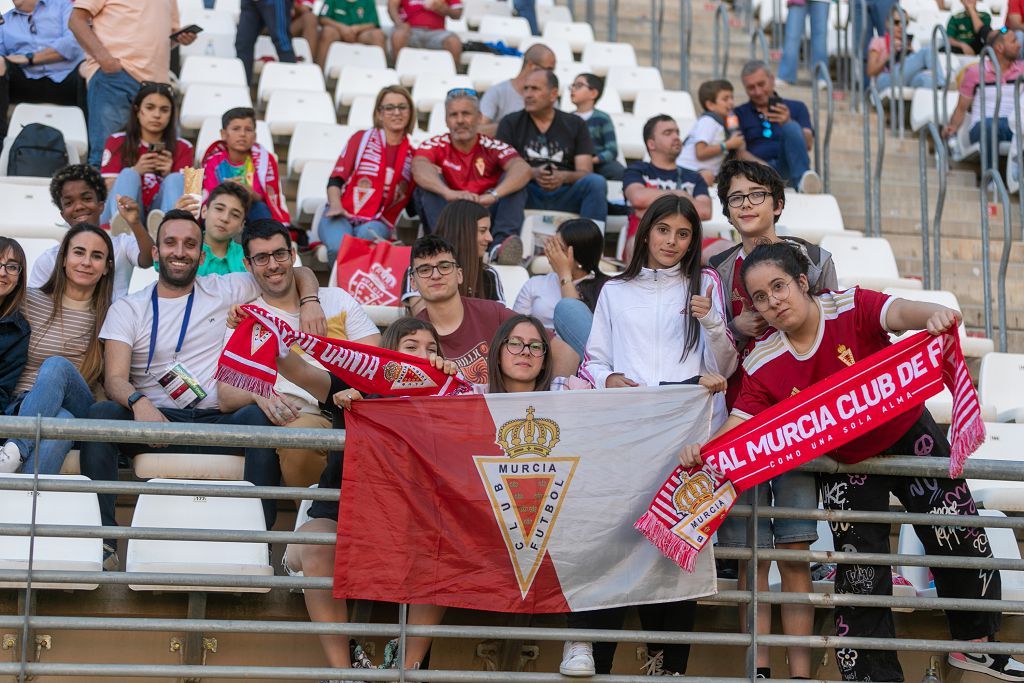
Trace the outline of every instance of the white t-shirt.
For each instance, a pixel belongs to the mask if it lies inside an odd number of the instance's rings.
[[[699,160],[696,155],[696,145],[699,141],[715,147],[720,147],[725,140],[725,128],[710,116],[703,115],[698,118],[694,126],[685,139],[683,148],[677,160],[677,165],[687,169],[696,171],[709,170],[716,175],[725,157],[720,155],[704,160]]]
[[[379,333],[378,329],[355,299],[340,287],[319,288],[320,303],[327,320],[327,337],[345,340],[357,340]],[[303,403],[302,413],[320,414],[319,402],[308,392],[279,374],[274,387],[278,394],[285,395]],[[298,313],[292,313],[269,305],[260,297],[251,303],[265,309],[286,322],[296,330],[300,328],[300,318]],[[307,362],[316,367],[324,369],[321,364],[300,350],[296,345],[292,348]],[[223,340],[225,344],[234,331],[229,329],[224,336]]]
[[[138,266],[140,251],[137,241],[133,234],[123,233],[111,238],[113,244],[115,269],[113,285],[113,299],[119,299],[128,293],[129,286],[134,268]],[[40,288],[46,283],[53,271],[59,249],[59,245],[50,248],[38,256],[29,277],[28,288]]]
[[[552,271],[546,274],[534,276],[528,279],[521,289],[513,306],[515,312],[536,317],[547,329],[553,329],[553,316],[555,307],[562,298],[561,287],[558,275]],[[591,273],[582,278],[573,282],[578,283],[594,277]]]
[[[260,294],[259,287],[249,273],[235,273],[226,275],[210,275],[196,278],[194,288],[195,296],[188,327],[180,354],[175,353],[188,296],[158,299],[159,309],[158,337],[150,370],[146,372],[153,318],[152,293],[156,283],[136,293],[122,297],[112,304],[99,335],[100,339],[126,342],[132,349],[129,381],[159,408],[176,408],[174,404],[157,381],[177,362],[183,364],[208,394],[195,408],[219,408],[215,375],[222,350],[227,318],[231,305],[252,300]]]

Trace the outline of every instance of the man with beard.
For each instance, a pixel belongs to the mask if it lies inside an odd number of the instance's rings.
[[[426,225],[426,232],[433,232],[437,226],[437,219],[446,203],[461,199],[475,202],[489,209],[493,223],[492,232],[495,244],[501,244],[508,236],[519,233],[523,222],[526,199],[525,187],[532,177],[529,166],[510,145],[478,132],[481,121],[480,103],[475,91],[459,87],[449,92],[445,102],[446,117],[449,133],[433,137],[422,144],[416,151],[412,161],[412,173],[417,187],[414,194],[417,212]]]
[[[261,295],[252,302],[296,328],[300,325],[301,302],[292,266],[296,256],[288,230],[282,223],[269,219],[263,219],[250,224],[243,233],[242,244],[245,266],[261,290]],[[275,395],[266,398],[222,382],[217,387],[220,409],[226,412],[236,411],[255,404],[273,425],[297,428],[331,428],[331,416],[321,413],[319,402],[307,391],[279,375],[275,384]],[[327,337],[378,346],[381,336],[377,328],[354,298],[339,287],[319,288],[319,299],[327,320]],[[318,481],[327,461],[327,452],[305,448],[282,448],[277,449],[284,486],[307,487]],[[301,358],[315,367],[323,369],[322,365],[305,353],[300,353]],[[234,330],[227,330],[224,340],[226,344]]]
[[[214,377],[222,347],[227,318],[232,304],[253,300],[261,291],[249,273],[195,277],[203,258],[203,231],[190,212],[177,209],[167,212],[158,228],[153,255],[159,264],[159,282],[113,302],[99,335],[104,341],[104,389],[110,400],[93,404],[88,417],[96,419],[267,426],[271,423],[257,405],[250,405],[231,413],[221,412]],[[131,457],[139,453],[165,449],[175,452],[236,452],[240,449],[83,442],[80,454],[82,473],[94,480],[117,480],[118,452]],[[282,477],[274,448],[245,448],[245,480],[259,486],[276,486]],[[300,313],[304,330],[321,335],[327,331],[318,301],[316,277],[307,268],[298,268],[296,275],[300,297],[304,300]],[[115,495],[99,495],[103,525],[115,525]],[[108,540],[104,548],[104,566],[116,566],[115,544]],[[267,528],[272,528],[276,514],[275,500],[264,500]]]

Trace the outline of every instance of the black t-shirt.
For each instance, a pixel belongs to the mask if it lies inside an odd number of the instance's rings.
[[[594,156],[596,152],[586,122],[577,116],[555,109],[555,117],[547,131],[542,133],[538,130],[532,118],[525,110],[507,115],[500,122],[496,136],[500,140],[512,145],[525,160],[533,167],[544,166],[550,163],[558,170],[575,171],[575,156],[580,155]]]
[[[708,186],[699,173],[677,166],[675,170],[669,170],[658,168],[649,162],[639,161],[634,161],[627,166],[623,178],[623,190],[633,184],[640,184],[648,188],[668,190],[682,190],[694,197],[703,196],[709,196]]]
[[[343,451],[329,451],[327,455],[327,463],[319,481],[319,489],[340,489],[342,476],[343,456]],[[344,429],[345,425],[344,410],[335,405],[331,398],[336,393],[351,387],[331,373],[330,378],[330,389],[328,395],[328,402],[320,405],[332,415],[332,429]],[[310,518],[324,518],[338,521],[338,502],[317,500],[312,502],[309,511]]]

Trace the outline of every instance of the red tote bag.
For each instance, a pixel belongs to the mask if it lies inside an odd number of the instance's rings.
[[[402,280],[410,263],[411,247],[394,245],[386,241],[369,241],[346,235],[338,252],[335,285],[344,289],[363,305],[396,306],[400,304]]]

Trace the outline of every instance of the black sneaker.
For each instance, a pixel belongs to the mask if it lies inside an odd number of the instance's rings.
[[[1010,681],[1024,681],[1024,665],[1007,655],[997,655],[965,653],[949,653],[948,658],[949,665],[959,669],[982,673],[1001,680]]]

